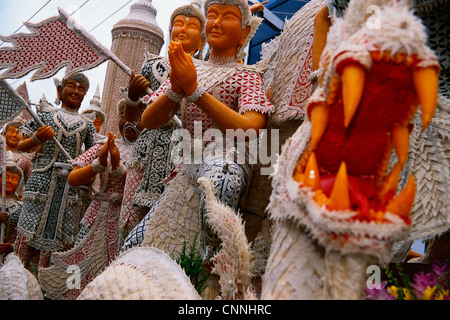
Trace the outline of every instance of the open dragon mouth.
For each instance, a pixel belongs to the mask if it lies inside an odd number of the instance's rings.
[[[314,191],[314,200],[321,208],[324,204],[328,210],[349,210],[357,212],[354,219],[379,222],[383,222],[386,212],[396,214],[409,223],[409,213],[413,204],[415,192],[415,182],[412,174],[401,191],[397,192],[400,173],[408,158],[409,137],[412,127],[410,123],[420,104],[422,113],[422,129],[426,128],[430,122],[436,107],[438,87],[437,67],[418,67],[418,56],[400,53],[393,55],[389,52],[371,51],[372,64],[369,71],[357,61],[350,58],[340,62],[335,68],[335,74],[329,83],[325,101],[310,103],[308,113],[311,124],[311,137],[309,147],[299,159],[293,178],[299,183],[300,188],[307,187]],[[398,161],[389,169],[392,150],[395,150]]]

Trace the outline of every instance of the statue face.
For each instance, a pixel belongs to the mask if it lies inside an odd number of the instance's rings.
[[[196,53],[195,52],[200,50],[205,40],[201,36],[202,30],[201,23],[199,19],[195,17],[189,17],[185,15],[177,15],[174,20],[171,35],[171,40],[174,41],[181,42],[183,46],[184,51],[192,55]]]
[[[244,31],[241,24],[242,16],[240,9],[236,6],[232,5],[211,4],[208,9],[207,13],[206,28],[205,28],[207,40],[213,51],[218,55],[224,56],[218,52],[232,52],[236,55],[238,46],[243,43]]]
[[[64,88],[58,87],[58,93],[59,97],[62,102],[62,105],[70,109],[77,110],[79,109],[86,93],[86,85],[77,81],[77,80],[70,79],[65,82]]]
[[[6,180],[5,189],[6,195],[12,195],[17,189],[20,181],[20,177],[19,174],[10,172],[9,170],[6,170]],[[0,174],[0,179],[2,179],[2,174]],[[0,192],[1,194],[1,190]]]
[[[14,149],[16,148],[21,138],[21,134],[20,133],[19,128],[16,127],[11,125],[8,129],[4,135],[5,135],[5,137],[6,143],[9,148]]]

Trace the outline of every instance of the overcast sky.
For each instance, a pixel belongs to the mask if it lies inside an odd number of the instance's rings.
[[[18,33],[26,33],[30,31],[22,24],[31,18],[30,22],[36,23],[58,15],[58,6],[70,14],[82,6],[72,17],[88,31],[93,30],[89,33],[109,49],[112,43],[111,30],[115,23],[127,16],[130,11],[130,6],[139,0],[121,0],[49,0],[0,0],[0,35],[9,36],[22,26]],[[19,79],[12,79],[7,81],[15,88],[26,81],[31,102],[37,103],[44,93],[50,103],[53,103],[56,97],[56,91],[52,78],[30,82],[33,71],[26,76]],[[189,0],[153,0],[152,4],[157,10],[156,20],[163,32],[167,43],[170,14],[178,7],[189,3]],[[100,84],[100,94],[102,94],[107,62],[96,68],[85,72],[91,83],[91,87],[84,100],[81,109],[82,110],[89,106],[89,102],[94,95],[96,86]],[[60,78],[64,76],[65,68],[62,68],[54,77]],[[166,49],[166,43],[159,54],[165,55]],[[47,5],[33,17],[32,16],[47,3]],[[102,23],[106,19],[115,12],[112,17]],[[4,46],[9,44],[5,42]]]

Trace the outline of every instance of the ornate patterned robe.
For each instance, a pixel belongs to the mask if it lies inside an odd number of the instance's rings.
[[[79,223],[83,213],[81,209],[79,190],[75,187],[71,187],[67,182],[67,177],[72,168],[68,159],[63,155],[52,141],[47,141],[43,146],[42,156],[38,158],[31,176],[27,182],[23,196],[23,209],[18,224],[18,233],[26,239],[28,245],[37,249],[49,252],[58,251],[73,245],[79,229]],[[56,134],[56,138],[72,158],[76,158],[79,154],[83,143],[87,150],[93,146],[95,128],[92,123],[77,112],[72,112],[47,106],[38,116],[44,124],[50,126]],[[22,134],[31,137],[40,126],[33,120],[21,128]]]
[[[120,227],[127,233],[131,230],[138,224],[153,205],[162,193],[164,189],[163,179],[167,177],[174,167],[170,157],[175,142],[171,140],[172,134],[174,130],[177,126],[171,121],[164,126],[157,129],[151,130],[144,129],[135,144],[132,155],[127,163],[128,172],[124,195],[123,203],[120,215]],[[151,84],[150,89],[155,92],[165,80],[169,77],[170,69],[170,65],[167,58],[150,55],[140,71]]]
[[[74,247],[67,251],[52,253],[52,266],[48,268],[40,268],[39,273],[40,284],[47,295],[53,299],[75,299],[89,282],[95,277],[110,263],[114,260],[118,252],[119,242],[119,217],[126,177],[126,171],[123,165],[115,171],[111,171],[111,167],[109,164],[107,168],[100,176],[100,183],[101,189],[96,192],[92,201],[81,221],[81,228]],[[90,164],[98,157],[103,144],[97,144],[73,161],[75,166],[84,167]],[[79,288],[68,288],[67,281],[71,274],[66,272],[70,266],[76,266],[80,268],[80,278],[81,283]],[[122,163],[130,157],[133,146],[120,139],[115,141],[120,153]]]
[[[7,242],[12,243],[14,243],[17,233],[17,225],[22,208],[22,202],[20,201],[14,200],[16,199],[7,198],[5,202],[6,206],[5,211],[6,212],[8,216],[8,220],[6,224],[6,233],[5,233],[7,240]]]

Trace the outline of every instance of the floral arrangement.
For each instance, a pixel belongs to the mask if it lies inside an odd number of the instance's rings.
[[[382,281],[380,289],[365,289],[366,296],[368,300],[450,300],[450,262],[444,263],[439,262],[431,266],[431,272],[428,273],[420,272],[414,275],[413,281],[411,281],[407,275],[403,271],[399,263],[397,267],[399,273],[400,279],[395,278],[392,271],[387,266],[386,272],[389,281]]]

